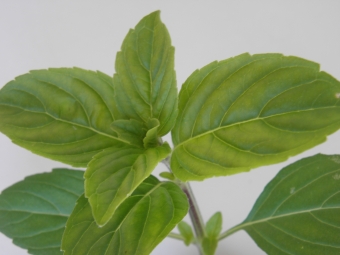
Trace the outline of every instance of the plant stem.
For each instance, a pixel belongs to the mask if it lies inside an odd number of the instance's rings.
[[[167,237],[179,240],[184,241],[184,237],[181,235],[176,233],[170,232],[172,233],[169,233]]]
[[[189,183],[187,182],[185,183],[178,180],[177,181],[178,184],[182,190],[186,195],[188,199],[189,205],[189,215],[191,219],[196,237],[196,243],[200,252],[201,255],[203,255],[204,254],[203,249],[201,244],[205,235],[205,229],[204,227],[205,225],[203,220],[197,203]],[[163,162],[169,170],[171,173],[171,166],[170,168],[169,158],[165,159]]]
[[[245,224],[241,224],[239,225],[238,225],[220,234],[218,240],[221,240],[238,231],[242,229],[243,228]]]

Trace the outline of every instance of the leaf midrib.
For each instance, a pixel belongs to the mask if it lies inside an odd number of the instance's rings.
[[[257,220],[248,222],[244,222],[228,230],[229,234],[227,235],[229,235],[242,229],[246,229],[247,227],[251,227],[257,224],[259,224],[265,222],[269,222],[269,221],[277,219],[291,216],[300,214],[304,214],[306,213],[311,214],[312,212],[325,210],[340,209],[340,205],[339,207],[324,207],[326,208],[319,207],[307,210],[300,211],[291,213],[283,214],[275,216],[272,216]]]
[[[93,131],[93,132],[110,138],[124,143],[128,144],[132,146],[136,147],[138,146],[134,145],[127,141],[113,136],[109,134],[98,130],[93,128],[94,127],[85,126],[78,123],[73,122],[58,118],[54,116],[46,111],[43,112],[28,110],[24,108],[14,105],[7,104],[1,103],[0,105],[16,108],[20,109],[23,111],[40,114],[44,114],[54,119],[54,120],[69,124],[70,125],[76,126],[87,129]]]
[[[175,146],[174,150],[176,150],[176,148],[181,146],[195,139],[215,132],[225,128],[229,128],[237,125],[244,124],[250,122],[259,120],[263,120],[274,117],[281,116],[288,114],[304,112],[319,110],[336,108],[340,108],[339,106],[327,106],[329,107],[310,108],[312,109],[302,110],[298,110],[271,115],[263,117],[259,117],[253,118],[243,121],[233,123],[229,125],[224,126],[220,126],[214,129],[207,131],[195,136],[191,137],[188,139],[184,141],[183,141]],[[294,131],[294,133],[298,133],[305,132],[303,133],[310,132],[311,131]],[[289,132],[289,130],[286,131]]]

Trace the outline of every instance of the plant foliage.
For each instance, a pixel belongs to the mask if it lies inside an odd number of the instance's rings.
[[[301,160],[285,168],[268,184],[244,222],[222,233],[222,214],[217,212],[204,224],[187,181],[201,181],[210,177],[236,174],[261,166],[281,162],[322,142],[331,134],[340,128],[340,82],[320,69],[318,64],[301,58],[276,54],[244,54],[218,62],[213,62],[195,72],[185,81],[178,97],[174,64],[174,51],[167,28],[161,21],[159,12],[153,12],[142,19],[126,36],[116,58],[115,73],[112,77],[102,73],[75,68],[54,68],[46,70],[35,70],[15,78],[0,89],[0,130],[15,143],[39,155],[77,167],[85,167],[86,171],[58,169],[48,173],[31,176],[3,191],[0,197],[0,231],[14,240],[15,244],[36,255],[148,255],[167,236],[182,240],[186,245],[195,244],[202,255],[214,255],[220,240],[239,230],[245,230],[266,253],[273,255],[282,254],[314,255],[325,254],[340,254],[340,185],[340,156],[319,155]],[[150,174],[161,161],[171,170],[160,174],[166,181],[161,181]],[[161,138],[171,131],[174,149]],[[189,209],[194,228],[182,221]],[[170,233],[177,224],[180,234]]]

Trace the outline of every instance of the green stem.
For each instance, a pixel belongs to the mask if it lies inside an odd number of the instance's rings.
[[[179,234],[171,232],[172,233],[169,233],[167,237],[183,241],[185,240],[183,236]]]
[[[238,225],[220,234],[218,240],[221,240],[236,232],[240,230],[244,227],[241,223],[240,225]]]

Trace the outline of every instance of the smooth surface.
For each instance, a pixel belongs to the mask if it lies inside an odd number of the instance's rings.
[[[339,35],[340,17],[338,13],[340,2],[332,0],[321,1],[286,1],[282,2],[266,1],[216,1],[212,2],[194,1],[128,1],[103,1],[99,4],[92,1],[64,1],[54,2],[22,1],[1,1],[0,6],[0,87],[17,76],[30,70],[52,67],[69,67],[76,66],[91,70],[99,70],[108,74],[113,74],[115,57],[127,32],[144,16],[157,9],[161,9],[161,18],[169,30],[175,50],[175,67],[179,86],[195,70],[215,60],[221,60],[247,52],[251,54],[273,52],[302,57],[321,64],[321,69],[340,79],[339,59],[340,59]],[[297,157],[292,158],[287,162],[272,166],[259,168],[250,172],[227,177],[215,178],[192,184],[197,199],[202,208],[203,217],[206,221],[217,211],[223,212],[223,230],[232,227],[245,219],[256,199],[270,179],[284,166],[300,158],[320,152],[327,154],[340,153],[339,146],[340,134],[334,134],[323,144]],[[2,190],[30,173],[47,171],[62,164],[37,156],[11,143],[8,138],[0,134],[1,153],[0,188]],[[264,254],[244,232],[240,232],[220,242],[216,255],[260,255]],[[176,240],[166,239],[151,255],[197,255],[197,249],[192,246],[188,247]],[[8,238],[1,236],[2,254],[23,255],[28,252],[14,246]],[[158,171],[165,171],[165,167],[159,166]]]
[[[276,177],[267,185],[245,221],[235,229],[245,229],[252,237],[268,254],[275,255],[280,255],[293,254],[300,255],[339,254],[340,250],[340,221],[338,216],[340,209],[340,189],[339,185],[340,173],[340,155],[318,155],[303,159],[282,169]]]
[[[0,231],[13,239],[13,242],[25,249],[31,254],[38,255],[60,255],[61,241],[66,223],[78,199],[84,193],[83,179],[83,171],[79,171],[68,169],[54,169],[49,172],[30,176],[6,189],[0,196]]]

